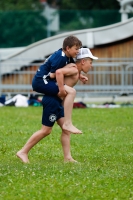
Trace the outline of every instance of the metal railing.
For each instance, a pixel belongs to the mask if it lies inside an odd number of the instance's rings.
[[[132,58],[128,59],[125,58],[121,59],[116,58],[112,59],[103,58],[93,63],[93,69],[87,74],[88,78],[88,81],[86,85],[84,85],[80,82],[74,87],[77,91],[77,96],[83,97],[97,95],[112,95],[133,94],[133,60]],[[17,59],[16,62],[17,69],[16,69],[14,64],[10,63],[7,65],[0,64],[0,95],[3,94],[8,94],[12,95],[17,94],[25,94],[27,95],[33,93],[31,84],[32,80],[33,77],[37,69],[41,63],[30,63],[26,65],[23,66],[23,61],[21,61],[21,67],[18,69]]]
[[[93,64],[93,71],[91,71],[87,74],[89,74],[89,84],[85,85],[76,85],[75,87],[77,91],[77,95],[83,96],[98,95],[126,95],[133,94],[133,59],[121,59],[115,58],[117,59],[112,59],[108,60],[104,59],[100,60],[100,62],[97,62]]]

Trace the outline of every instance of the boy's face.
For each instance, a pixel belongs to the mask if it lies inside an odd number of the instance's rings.
[[[71,47],[72,48],[68,47],[66,49],[66,53],[67,51],[66,55],[69,57],[75,58],[77,55],[79,51],[80,47],[78,47],[75,45]]]
[[[90,58],[85,58],[84,61],[84,65],[82,66],[82,70],[85,74],[86,73],[92,68],[92,61],[94,61]]]

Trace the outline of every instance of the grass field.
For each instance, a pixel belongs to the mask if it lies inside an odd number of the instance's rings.
[[[16,152],[20,149],[31,135],[34,132],[41,128],[41,119],[42,107],[36,107],[20,108],[12,107],[1,107],[0,110],[0,172],[0,200],[133,200],[133,108],[98,109],[73,109],[73,122],[79,129],[83,130],[83,135],[71,135],[71,150],[74,158],[80,162],[78,163],[64,163],[62,150],[60,142],[60,137],[61,133],[60,129],[56,124],[54,127],[51,135],[46,138],[36,145],[29,153],[30,164],[24,164],[15,156]]]

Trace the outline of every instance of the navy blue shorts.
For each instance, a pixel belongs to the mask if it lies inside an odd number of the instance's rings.
[[[64,109],[62,105],[62,100],[57,97],[51,96],[47,96],[45,94],[42,100],[43,107],[42,120],[42,124],[46,126],[51,127],[54,125],[55,121],[56,121],[61,118],[64,117]]]
[[[33,91],[35,91],[39,93],[43,93],[42,94],[53,96],[51,95],[56,96],[58,94],[59,90],[56,82],[54,78],[54,80],[49,79],[48,81],[47,79],[47,85],[44,81],[43,78],[38,78],[34,77],[32,81],[32,85]]]

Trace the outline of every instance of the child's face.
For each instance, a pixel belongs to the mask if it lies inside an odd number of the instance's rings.
[[[84,64],[82,68],[82,70],[85,74],[86,73],[92,68],[92,61],[94,61],[90,58],[86,58],[85,60],[84,58]]]
[[[79,51],[80,47],[78,47],[75,45],[71,47],[72,48],[68,47],[66,49],[68,58],[69,57],[75,58],[77,55]]]

